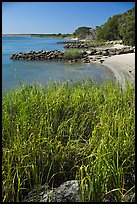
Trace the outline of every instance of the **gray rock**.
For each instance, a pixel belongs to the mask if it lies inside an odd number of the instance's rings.
[[[112,51],[110,51],[109,53],[109,57],[110,56],[116,55],[116,52]]]
[[[102,63],[106,60],[101,59],[100,58],[100,62]]]
[[[86,50],[87,54],[92,55],[96,53],[96,49],[91,49],[91,50],[87,52]]]
[[[97,55],[101,55],[102,53],[102,51],[100,50],[95,53]]]
[[[42,198],[41,202],[48,202],[48,200],[49,198],[51,202],[80,202],[80,198],[78,182],[77,180],[70,180],[72,181],[68,181],[64,183],[60,186],[54,190],[52,190],[43,196],[43,200]]]
[[[103,56],[107,56],[109,53],[105,50],[103,50],[102,53]]]
[[[57,188],[53,188],[52,190],[49,190],[49,186],[45,184],[45,185],[39,188],[35,189],[28,194],[23,201],[24,202],[80,202],[80,197],[78,181],[76,180],[71,180],[64,183]]]
[[[64,52],[59,50],[47,51],[42,50],[40,51],[30,51],[23,53],[13,54],[10,59],[15,60],[55,60],[55,59],[59,60],[63,60],[63,58]],[[85,63],[89,63],[93,56],[99,57],[100,56],[107,56],[109,57],[113,55],[118,54],[116,55],[122,54],[135,52],[135,47],[126,46],[121,49],[109,48],[111,49],[97,49],[93,48],[89,50],[85,50],[83,53],[83,56],[78,59],[80,59]],[[88,46],[87,45],[83,44],[78,44],[78,43],[74,45],[78,47]],[[77,62],[76,58],[75,57],[74,62]],[[68,45],[73,46],[73,44],[71,43]],[[99,59],[101,58],[96,58]],[[94,59],[93,60],[94,62]]]

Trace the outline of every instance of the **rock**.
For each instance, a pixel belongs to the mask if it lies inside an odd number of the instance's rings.
[[[83,53],[86,54],[91,55],[92,54],[92,50],[87,50]]]
[[[82,48],[87,49],[85,48],[94,47],[92,45],[80,42],[75,42],[77,43],[73,42],[69,43],[71,42],[67,43],[64,47],[65,48]]]
[[[82,57],[82,62],[85,63],[90,63],[90,59],[87,57],[83,58]]]
[[[101,59],[102,57],[102,55],[94,55],[94,58],[97,59]]]
[[[109,57],[110,56],[116,55],[116,52],[114,51],[110,51],[109,53]]]
[[[85,52],[89,55],[92,55],[96,53],[96,49],[90,49],[92,50],[88,50]]]
[[[130,73],[133,71],[129,70],[129,74]]]
[[[128,192],[129,193],[125,193],[125,194],[121,196],[121,201],[124,202],[135,202],[135,193],[134,188],[133,190]]]
[[[108,56],[109,53],[107,52],[109,51],[103,50],[102,53],[103,56]]]
[[[43,200],[42,198],[41,202],[48,202],[49,196],[52,196],[50,200],[52,202],[80,202],[80,198],[78,182],[77,180],[70,180],[72,181],[68,181],[64,183],[60,186],[54,190],[52,192],[52,190],[43,196]]]
[[[46,51],[42,50],[40,51],[30,51],[23,53],[13,54],[10,58],[10,59],[15,60],[51,60],[63,60],[64,51],[57,50],[51,51]],[[100,57],[104,56],[108,56],[108,57],[112,56],[116,54],[118,55],[120,54],[131,53],[135,52],[135,47],[125,46],[125,47],[117,49],[112,48],[108,49],[97,49],[93,48],[89,50],[86,49],[83,53],[83,55],[81,59],[84,63],[89,63],[93,57],[93,62],[94,60],[93,56]],[[82,48],[83,46],[87,48],[88,45],[77,43],[75,43],[75,46],[78,48]],[[77,58],[76,56],[74,60],[73,58],[73,62],[77,62]],[[72,47],[73,47],[73,44],[72,43],[68,44]],[[96,59],[100,59],[102,58],[98,58]]]
[[[97,55],[101,55],[102,53],[102,51],[100,50],[95,53]]]
[[[33,190],[24,198],[23,202],[80,202],[80,197],[78,181],[76,180],[69,180],[71,181],[67,181],[61,185],[57,188],[52,188],[54,189],[50,190],[48,185],[45,184],[45,185]]]
[[[135,202],[135,190],[134,189],[130,191],[129,192],[122,195],[121,196],[121,202]],[[105,195],[103,199],[102,198],[102,202],[110,202],[108,203],[113,202],[117,202],[117,200],[113,193],[111,193],[106,195]]]
[[[90,59],[90,60],[95,58],[91,55],[91,57],[89,54],[88,58]]]
[[[120,51],[116,51],[116,55],[118,55],[122,53]]]
[[[100,62],[102,63],[106,60],[101,59],[100,58]]]

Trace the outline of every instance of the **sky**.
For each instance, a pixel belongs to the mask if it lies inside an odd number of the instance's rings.
[[[49,34],[56,33],[72,33],[79,27],[85,26],[88,27],[95,28],[96,26],[100,26],[107,22],[108,18],[113,16],[117,14],[121,14],[125,12],[135,6],[135,2],[2,2],[2,34],[14,34],[45,33]]]

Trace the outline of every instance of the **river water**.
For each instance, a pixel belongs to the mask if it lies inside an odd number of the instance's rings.
[[[32,50],[32,51],[45,50],[64,50],[64,44],[57,44],[57,42],[62,41],[67,41],[66,39],[54,38],[50,38],[28,37],[2,37],[2,91],[5,92],[9,90],[13,90],[20,87],[21,84],[35,83],[42,84],[51,83],[54,81],[62,82],[71,80],[75,81],[82,80],[86,80],[91,77],[93,81],[97,81],[100,85],[105,80],[109,79],[111,80],[115,80],[114,76],[111,70],[101,64],[91,64],[77,63],[73,64],[67,62],[47,61],[14,61],[9,58],[15,53],[24,52]]]

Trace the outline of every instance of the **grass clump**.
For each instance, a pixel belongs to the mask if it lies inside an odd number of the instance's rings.
[[[102,201],[106,195],[111,195],[115,201],[121,201],[121,196],[124,196],[130,189],[134,189],[135,182],[134,178],[135,164],[135,93],[134,86],[127,83],[126,89],[123,90],[119,84],[115,84],[111,82],[107,82],[99,87],[94,84],[89,80],[88,82],[66,83],[60,84],[54,83],[54,85],[45,87],[36,85],[24,85],[19,89],[3,95],[2,102],[2,177],[3,181],[2,186],[2,194],[3,202],[13,201],[20,202],[28,192],[36,186],[47,183],[51,186],[57,187],[62,183],[68,180],[78,179],[80,187],[82,201]]]
[[[66,60],[80,59],[83,57],[83,51],[82,50],[74,49],[68,49],[70,50],[65,50],[64,52],[63,59]]]

